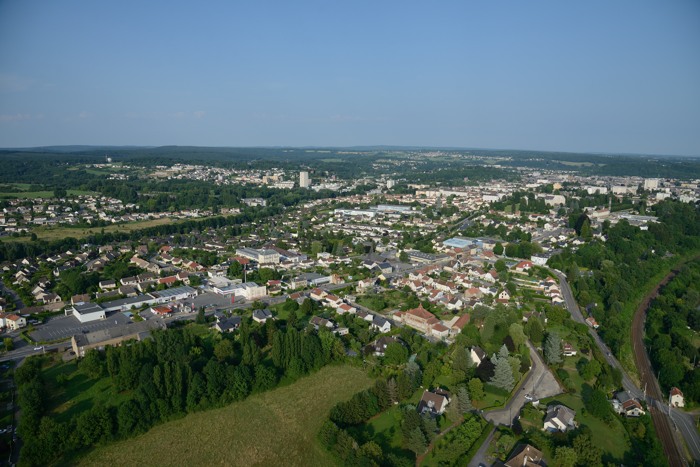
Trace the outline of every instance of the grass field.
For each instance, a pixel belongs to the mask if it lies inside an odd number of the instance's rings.
[[[341,400],[347,400],[355,393],[370,386],[372,380],[360,369],[348,366],[334,366],[325,368],[288,386],[258,395],[223,408],[189,415],[185,418],[161,425],[136,438],[99,448],[81,459],[80,465],[244,465],[327,466],[336,464],[332,455],[322,447],[316,436],[331,407]]]
[[[54,191],[27,191],[25,192],[0,192],[0,198],[9,198],[13,199],[18,198],[24,199],[47,198],[54,198]],[[67,194],[70,196],[87,195],[94,194],[93,192],[80,190],[67,190]]]
[[[110,406],[115,406],[131,395],[115,391],[109,378],[103,378],[99,380],[90,379],[83,373],[78,370],[77,363],[73,362],[61,362],[45,370],[45,376],[51,397],[47,402],[49,412],[55,415],[57,421],[64,422],[70,420],[75,414],[90,409],[95,403],[100,402]],[[67,380],[63,383],[58,383],[57,378],[62,374]]]
[[[103,231],[106,233],[113,232],[129,232],[146,228],[185,221],[166,217],[164,218],[142,221],[138,221],[121,224],[116,224],[103,227],[82,228],[68,227],[38,227],[30,230],[36,234],[38,238],[49,241],[56,240],[68,237],[81,238]],[[30,237],[3,237],[1,241],[28,241]],[[196,220],[201,220],[206,218],[199,218]]]

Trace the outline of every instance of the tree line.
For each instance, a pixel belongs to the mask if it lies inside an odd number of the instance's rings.
[[[238,332],[238,340],[226,334],[216,343],[203,339],[190,327],[153,332],[152,339],[115,347],[107,347],[104,353],[91,349],[79,363],[79,370],[94,380],[107,379],[116,392],[128,396],[118,403],[99,403],[74,415],[68,421],[59,421],[49,412],[50,390],[53,384],[42,370],[43,357],[30,358],[15,374],[22,416],[19,431],[24,442],[21,453],[22,461],[28,465],[47,465],[102,443],[131,437],[146,431],[154,425],[181,417],[188,413],[221,406],[244,399],[251,394],[271,389],[280,383],[292,381],[327,364],[344,358],[343,347],[334,334],[327,331],[299,330],[291,326],[282,329],[273,321],[268,321],[263,327],[252,328],[245,320]],[[60,385],[71,384],[61,380],[54,383]]]

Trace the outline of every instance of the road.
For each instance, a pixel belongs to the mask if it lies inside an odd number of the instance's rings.
[[[593,337],[594,341],[602,353],[606,361],[613,367],[621,371],[622,375],[622,382],[623,388],[636,398],[641,399],[644,397],[643,393],[629,377],[613,354],[596,331],[589,326],[589,334]],[[556,270],[552,270],[560,281],[560,287],[568,309],[574,321],[587,325],[573,294],[564,274]]]
[[[24,304],[18,294],[13,290],[5,286],[2,280],[0,280],[0,292],[7,294],[12,298],[16,306],[16,310],[18,311],[24,308]]]
[[[538,353],[530,341],[526,341],[530,350],[530,354],[532,365],[530,371],[524,379],[521,385],[507,403],[505,408],[490,411],[484,413],[484,417],[496,425],[505,425],[512,426],[513,419],[518,416],[523,406],[529,402],[526,398],[526,394],[532,395],[535,400],[554,396],[563,393],[563,391],[547,366],[542,360]]]
[[[592,328],[588,331],[610,365],[621,371],[623,388],[636,398],[646,401],[658,435],[664,447],[664,451],[672,466],[688,464],[679,447],[678,433],[682,435],[693,459],[700,460],[700,435],[695,425],[695,420],[693,416],[677,409],[669,409],[667,405],[662,402],[664,399],[650,364],[643,340],[645,311],[654,293],[653,291],[642,303],[639,307],[644,311],[635,313],[632,329],[633,352],[636,365],[640,372],[641,381],[645,384],[647,394],[634,384],[627,374],[597,333]],[[561,289],[569,311],[576,322],[585,322],[565,277],[560,271],[553,271],[560,280]]]

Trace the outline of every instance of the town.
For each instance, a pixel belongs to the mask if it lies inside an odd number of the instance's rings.
[[[161,333],[196,333],[200,349],[213,348],[212,364],[250,366],[253,377],[244,396],[294,380],[323,366],[278,345],[293,332],[319,341],[327,351],[322,362],[347,361],[366,369],[378,385],[333,408],[320,436],[325,446],[344,462],[364,456],[379,465],[401,465],[406,459],[455,465],[468,457],[472,462],[539,465],[544,460],[563,466],[571,456],[581,465],[597,465],[605,458],[632,463],[635,455],[663,456],[657,441],[648,441],[652,428],[649,407],[658,403],[677,407],[674,422],[686,422],[684,391],[695,403],[700,391],[681,376],[661,399],[649,399],[640,383],[625,376],[633,370],[609,310],[620,308],[621,292],[591,288],[602,273],[592,268],[594,248],[616,248],[622,235],[631,244],[639,235],[664,236],[668,243],[648,246],[648,261],[680,258],[685,239],[660,227],[678,206],[692,209],[700,198],[700,180],[580,174],[576,171],[504,166],[505,159],[489,159],[496,178],[414,182],[409,172],[432,158],[483,162],[479,156],[432,152],[375,160],[371,166],[381,174],[354,177],[309,165],[299,170],[285,166],[247,169],[180,163],[140,166],[137,161],[78,164],[70,170],[95,172],[113,182],[143,183],[143,192],[104,194],[82,189],[33,192],[17,183],[3,196],[0,229],[3,252],[0,307],[5,351],[0,360],[16,365],[30,356],[98,381],[105,379],[113,349],[132,343],[162,342]],[[223,191],[212,205],[168,207],[178,196],[146,193],[148,180],[242,190],[225,202]],[[169,410],[189,412],[227,400],[223,387],[212,399]],[[697,430],[682,431],[692,456],[696,455]],[[573,447],[559,445],[554,434],[572,431]],[[21,254],[24,242],[41,245],[37,254]],[[651,447],[634,455],[630,447],[643,442]],[[285,206],[279,201],[284,193],[299,194]],[[352,405],[365,396],[360,416]],[[376,444],[373,454],[362,451],[369,442]],[[41,465],[52,460],[38,456],[31,461]],[[13,421],[13,408],[1,416]],[[632,441],[614,443],[618,436]]]

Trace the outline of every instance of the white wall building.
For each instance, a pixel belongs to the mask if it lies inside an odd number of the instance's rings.
[[[311,185],[308,172],[306,171],[301,171],[300,174],[299,184],[301,188],[309,188]]]

